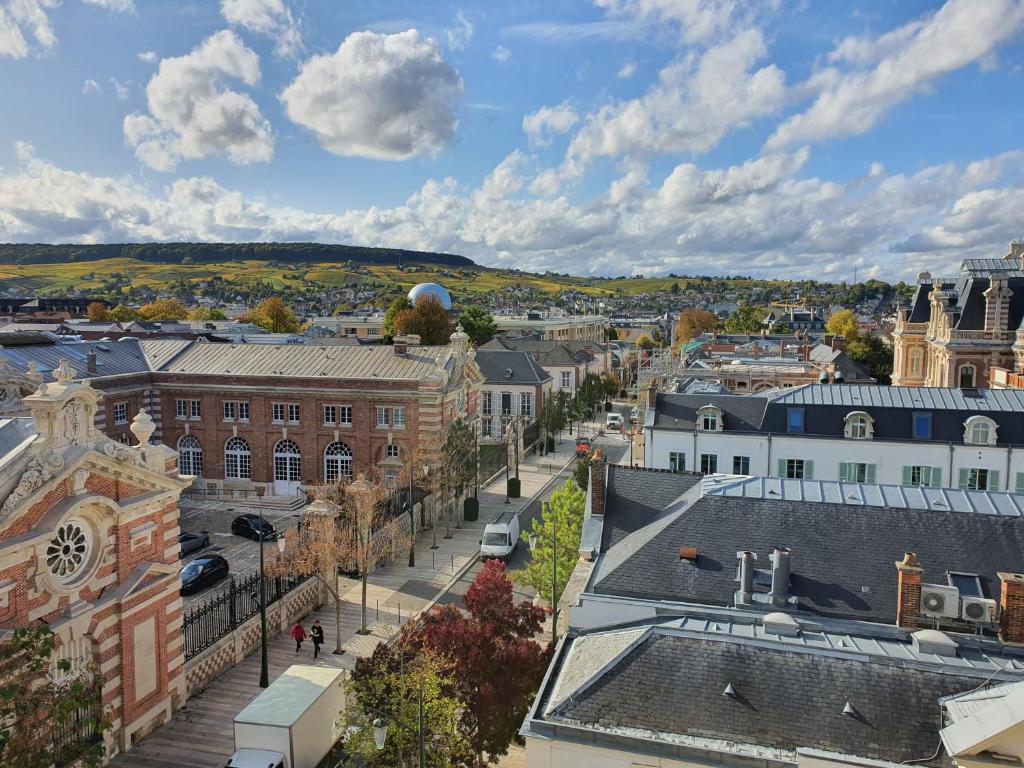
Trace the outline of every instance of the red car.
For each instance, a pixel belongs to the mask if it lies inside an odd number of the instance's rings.
[[[577,456],[580,457],[586,456],[590,452],[592,445],[590,439],[585,437],[579,437],[576,441],[575,451]]]

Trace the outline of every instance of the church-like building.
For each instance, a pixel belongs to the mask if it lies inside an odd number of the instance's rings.
[[[1000,259],[971,259],[963,261],[959,275],[936,278],[925,272],[920,275],[918,288],[909,308],[900,308],[893,333],[894,351],[893,385],[916,387],[955,387],[966,389],[990,387],[990,368],[1021,370],[1024,358],[1024,241],[1013,241],[1006,256]]]
[[[101,394],[80,380],[65,359],[53,372],[52,383],[31,372],[21,381],[3,385],[6,396],[28,384],[36,391],[20,400],[31,416],[0,419],[0,639],[17,628],[47,624],[59,642],[53,662],[55,674],[85,674],[96,682],[96,707],[104,710],[113,725],[105,736],[109,753],[123,750],[168,718],[185,699],[185,685],[179,569],[179,495],[191,480],[178,477],[175,450],[151,442],[155,423],[140,410],[130,426],[138,445],[130,446],[107,438],[93,424]],[[60,659],[69,661],[72,669],[56,671]]]

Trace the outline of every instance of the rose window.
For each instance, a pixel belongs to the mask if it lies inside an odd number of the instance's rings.
[[[88,562],[90,552],[91,538],[88,527],[83,522],[76,520],[69,520],[59,527],[56,534],[47,546],[45,556],[46,565],[51,573],[64,583],[74,579]]]

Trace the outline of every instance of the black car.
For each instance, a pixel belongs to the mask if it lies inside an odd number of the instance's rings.
[[[252,513],[246,513],[235,518],[231,525],[231,531],[233,534],[240,535],[255,541],[264,540],[273,540],[277,538],[279,534],[270,523],[262,520],[262,536],[261,533],[261,521],[260,516]]]
[[[200,556],[185,565],[181,572],[182,585],[180,591],[180,595],[190,595],[227,577],[229,573],[229,566],[227,560],[219,555],[212,554]]]
[[[181,551],[179,555],[183,558],[188,555],[209,546],[210,542],[209,535],[202,533],[186,533],[184,532],[179,534],[178,538]]]

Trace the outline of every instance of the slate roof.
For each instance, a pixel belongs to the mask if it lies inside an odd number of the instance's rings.
[[[629,534],[639,530],[658,518],[668,506],[700,482],[701,476],[696,473],[675,473],[662,470],[646,470],[609,464],[603,530],[601,548],[605,550],[618,543]]]
[[[482,346],[481,350],[512,350],[530,353],[542,366],[553,367],[573,367],[592,359],[592,355],[582,350],[573,351],[565,344],[550,340],[511,338],[500,336],[491,340]]]
[[[655,741],[712,750],[734,751],[757,757],[792,759],[794,750],[806,748],[897,763],[910,760],[948,766],[948,758],[926,759],[934,753],[941,721],[939,698],[976,688],[985,678],[934,665],[911,666],[858,653],[813,651],[769,642],[750,642],[655,627],[621,653],[542,716],[546,722],[570,724],[639,740],[638,751],[657,751]],[[559,657],[559,677],[574,674],[571,644]],[[847,701],[855,708],[857,716],[842,714]],[[733,686],[734,696],[722,695],[728,684]]]
[[[954,277],[938,277],[921,280],[915,293],[908,318],[910,322],[926,322],[930,320],[931,308],[929,296],[933,289],[933,282],[938,282],[942,291],[950,293],[949,306],[952,311],[952,326],[958,330],[984,330],[985,310],[985,291],[990,286],[992,277],[1006,279],[1011,293],[1008,310],[1008,330],[1016,330],[1024,320],[1024,273],[1019,259],[1001,259],[969,259],[962,262],[960,273]]]
[[[551,376],[547,373],[530,353],[519,351],[481,348],[476,352],[475,361],[481,370],[487,384],[499,384],[503,383],[516,385],[539,384],[551,380]]]
[[[760,431],[769,400],[763,397],[700,393],[696,394],[674,394],[658,393],[655,408],[654,428],[659,428],[679,430],[691,430],[695,428],[697,420],[697,411],[702,407],[710,404],[720,409],[723,414],[723,425],[726,430],[753,431]]]
[[[941,512],[902,508],[708,495],[609,546],[596,565],[590,592],[626,597],[727,606],[734,602],[737,551],[750,550],[759,555],[758,568],[768,568],[768,557],[775,546],[792,549],[790,594],[797,598],[798,609],[817,615],[894,624],[897,599],[895,563],[908,551],[916,552],[924,571],[923,582],[946,584],[946,571],[978,572],[984,595],[998,600],[1000,588],[997,571],[1024,571],[1024,518],[954,511]],[[697,547],[700,556],[694,564],[679,558],[681,546]],[[628,514],[628,500],[623,511],[613,508],[623,503],[613,498],[610,515]]]
[[[32,360],[37,363],[39,373],[43,374],[46,381],[55,381],[52,372],[65,358],[76,371],[76,378],[85,379],[149,372],[150,368],[137,338],[115,341],[88,341],[8,347],[0,347],[0,355],[20,370],[25,371]],[[91,374],[88,370],[88,355],[92,351],[96,356],[96,372]]]

